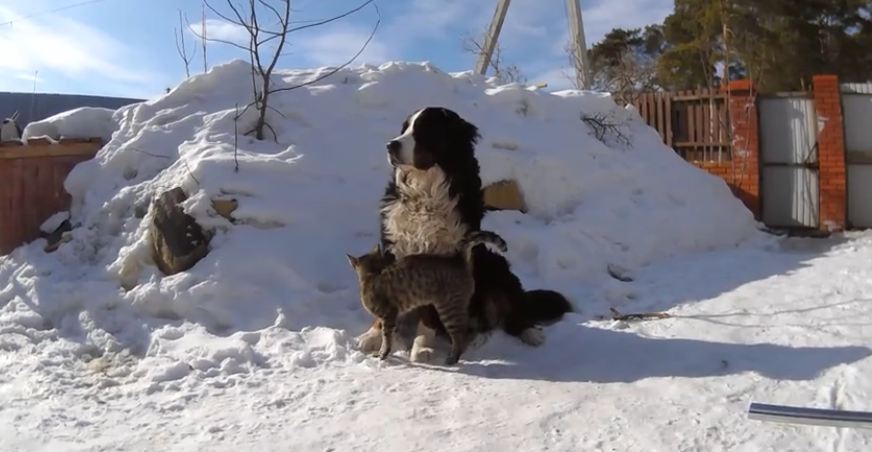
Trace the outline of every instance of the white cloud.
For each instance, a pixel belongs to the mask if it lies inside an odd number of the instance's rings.
[[[249,37],[248,33],[244,27],[218,19],[205,19],[206,33],[206,38],[231,42],[244,46],[248,46]],[[203,34],[203,21],[199,21],[189,25],[189,31],[196,37]]]
[[[23,73],[16,73],[14,76],[15,79],[39,83],[44,80],[35,73],[31,74],[32,73],[27,73],[21,72]]]
[[[481,9],[474,11],[470,14],[470,0],[410,0],[405,3],[409,6],[405,11],[394,17],[385,29],[385,33],[390,36],[396,37],[396,45],[403,45],[418,38],[437,37],[444,36],[447,30],[462,24],[473,23]]]
[[[336,27],[329,30],[297,39],[293,43],[292,52],[305,59],[310,63],[321,66],[335,66],[346,62],[359,50],[371,33],[371,30],[357,29],[346,27]],[[374,64],[380,64],[391,59],[395,54],[382,42],[377,38],[378,33],[367,46],[363,53],[355,60],[355,64],[369,63]]]
[[[53,18],[50,26],[44,26],[32,20],[25,19],[7,7],[0,7],[0,15],[16,22],[14,28],[0,29],[0,46],[3,50],[3,56],[0,60],[0,70],[14,72],[20,74],[36,70],[59,73],[66,77],[74,79],[105,79],[135,85],[150,85],[155,78],[154,74],[135,67],[135,63],[131,65],[130,56],[134,54],[127,46],[102,32],[96,29],[68,19]]]

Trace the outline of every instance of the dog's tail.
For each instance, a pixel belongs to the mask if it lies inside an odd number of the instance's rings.
[[[521,304],[521,308],[524,318],[532,321],[538,324],[548,324],[553,323],[561,319],[564,314],[574,311],[572,304],[565,296],[558,292],[551,290],[541,290],[532,290],[524,292],[523,300]]]
[[[507,250],[507,245],[504,239],[496,233],[489,231],[470,231],[465,237],[461,245],[461,248],[466,265],[470,272],[473,273],[473,249],[478,245],[491,245],[497,248],[500,252],[505,253]]]

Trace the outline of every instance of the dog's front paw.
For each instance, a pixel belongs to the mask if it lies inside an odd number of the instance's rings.
[[[382,343],[381,332],[375,329],[371,329],[357,337],[357,344],[359,349],[364,353],[375,353],[380,350]]]
[[[412,362],[421,363],[427,363],[431,362],[435,353],[435,349],[428,347],[420,347],[418,348],[414,348],[411,354],[410,358]]]
[[[521,341],[530,346],[537,347],[542,345],[545,341],[545,336],[544,332],[541,328],[537,328],[527,328],[521,333],[519,337]]]

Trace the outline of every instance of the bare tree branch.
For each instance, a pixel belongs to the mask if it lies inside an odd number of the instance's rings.
[[[201,39],[202,47],[204,73],[208,72],[207,51],[207,42],[206,38],[207,34],[206,21],[205,5],[201,5],[202,12],[201,21],[202,19],[201,26],[202,26],[201,30],[203,38]]]
[[[493,75],[502,83],[526,83],[527,79],[522,73],[519,67],[515,65],[505,65],[502,55],[502,49],[498,42],[495,47],[488,66],[492,69]],[[463,51],[464,50],[479,57],[484,51],[484,47],[482,43],[473,36],[467,35],[462,42]]]
[[[291,33],[309,28],[316,27],[322,25],[341,19],[350,15],[362,9],[373,2],[375,0],[367,0],[361,4],[357,7],[345,12],[345,13],[326,19],[315,22],[297,27],[289,28],[287,32]]]
[[[248,46],[227,40],[209,37],[204,33],[194,35],[205,41],[220,42],[247,52],[251,64],[252,90],[255,98],[240,112],[238,106],[233,119],[236,123],[252,106],[258,111],[257,119],[252,130],[245,134],[254,133],[256,138],[261,141],[264,137],[264,130],[268,129],[277,141],[277,131],[265,120],[269,110],[284,116],[281,112],[269,105],[270,96],[275,93],[292,90],[313,84],[330,76],[346,67],[360,56],[372,40],[381,22],[379,11],[373,0],[367,0],[358,6],[334,17],[291,28],[291,0],[282,0],[280,8],[268,0],[247,0],[245,10],[235,4],[233,0],[226,0],[226,4],[233,14],[224,14],[211,5],[208,0],[203,0],[205,7],[230,24],[244,28],[248,36]],[[272,87],[272,74],[281,58],[285,55],[284,49],[288,42],[288,37],[290,33],[326,24],[344,18],[371,4],[375,9],[378,17],[371,34],[355,55],[344,64],[306,82],[292,86],[277,88]],[[271,13],[278,22],[277,29],[268,29],[261,25],[262,19],[258,12],[259,8],[263,8]],[[262,47],[267,44],[273,44],[268,54]]]
[[[174,29],[175,41],[177,52],[184,64],[186,73],[186,77],[190,78],[190,64],[196,54],[196,47],[194,47],[193,51],[189,56],[187,48],[185,35],[183,30],[185,29],[183,20],[183,15],[182,11],[178,9],[179,23],[179,29]],[[185,16],[184,21],[188,20]]]
[[[280,38],[279,44],[277,46],[275,50],[273,58],[268,69],[268,72],[271,73],[274,69],[279,59],[286,41],[287,37],[287,33],[283,33]],[[280,22],[283,28],[286,29],[290,18],[290,2],[286,2],[286,7],[284,12],[283,21],[280,17]]]
[[[288,21],[286,17],[283,21],[283,15],[273,6],[265,0],[258,0],[259,3],[270,10],[274,13],[278,20],[280,25],[282,25],[282,29],[286,29]],[[290,8],[286,8],[286,12],[290,10]]]
[[[368,38],[354,56],[341,65],[314,79],[300,84],[289,87],[281,88],[271,91],[274,93],[276,92],[289,91],[311,85],[327,78],[331,76],[350,65],[354,61],[361,55],[373,38],[381,22],[381,17],[379,13],[378,18]],[[378,9],[376,5],[376,10],[378,14]]]
[[[219,43],[231,46],[247,52],[249,51],[249,48],[234,42],[221,39],[204,36],[192,29],[191,31],[197,38],[202,40],[205,42],[212,42]]]
[[[209,10],[223,20],[229,23],[244,27],[247,31],[250,27],[242,18],[235,6],[231,1],[227,2],[238,18],[238,20],[234,20],[227,16],[222,13],[210,4],[208,1],[204,0],[204,3]]]
[[[235,110],[236,108],[236,113],[234,117],[234,154],[235,172],[239,173],[238,150],[238,127],[239,111],[239,107],[236,103]]]
[[[625,146],[629,146],[633,143],[621,129],[623,125],[617,122],[610,115],[596,114],[592,116],[588,115],[583,115],[581,119],[591,128],[594,137],[599,141],[607,145],[606,139],[610,136],[614,138],[619,143]]]
[[[667,319],[672,317],[669,313],[663,312],[653,312],[631,313],[624,314],[614,308],[610,308],[612,315],[612,319],[618,321],[639,321],[648,320]]]

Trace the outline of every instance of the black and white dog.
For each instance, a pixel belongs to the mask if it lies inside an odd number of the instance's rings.
[[[479,230],[485,211],[478,163],[474,151],[479,135],[477,127],[461,118],[457,113],[446,108],[428,107],[411,114],[403,124],[401,134],[387,143],[387,157],[394,171],[381,203],[381,241],[384,252],[395,257],[424,253],[441,255],[455,253],[467,232]],[[538,346],[545,340],[539,325],[554,322],[573,309],[563,294],[548,290],[525,291],[504,257],[480,245],[474,250],[476,291],[470,305],[471,322],[476,333],[485,333],[498,328],[532,346]],[[437,335],[445,336],[444,329],[433,307],[424,307],[406,315],[401,321],[399,339],[408,345],[415,333],[411,354],[412,361],[428,361],[432,355]],[[377,320],[358,340],[363,351],[372,352],[381,346],[380,324]]]

